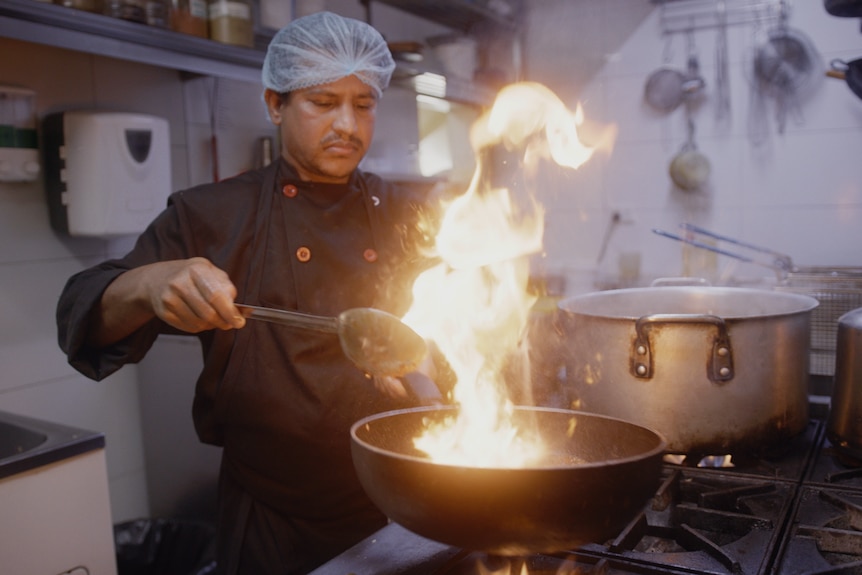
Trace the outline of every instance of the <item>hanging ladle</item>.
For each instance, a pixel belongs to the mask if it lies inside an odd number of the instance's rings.
[[[359,368],[372,376],[402,376],[417,369],[427,354],[426,341],[397,317],[381,310],[370,308],[354,308],[346,310],[335,317],[320,316],[236,303],[237,307],[245,318],[270,322],[320,332],[337,334],[344,354]]]
[[[687,139],[679,153],[673,158],[669,167],[669,174],[674,183],[683,191],[698,191],[707,183],[711,170],[710,162],[697,148],[694,138],[695,127],[694,122],[694,94],[685,101],[687,133]],[[699,61],[695,51],[692,33],[689,32],[689,49],[688,72],[689,76],[700,78]]]

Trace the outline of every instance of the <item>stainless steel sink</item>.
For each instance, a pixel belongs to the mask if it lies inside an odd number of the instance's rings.
[[[16,414],[0,411],[0,548],[3,573],[51,573],[117,575],[113,536],[109,486],[103,434]]]
[[[0,460],[20,454],[31,450],[39,446],[47,440],[47,435],[24,427],[3,421],[0,421]]]
[[[98,432],[90,431],[7,412],[0,411],[0,479],[96,449],[103,448],[105,444],[104,434]]]

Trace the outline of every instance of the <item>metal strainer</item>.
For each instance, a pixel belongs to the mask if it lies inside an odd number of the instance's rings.
[[[824,73],[824,68],[817,50],[811,40],[799,31],[788,27],[787,22],[788,15],[785,8],[781,13],[778,25],[767,33],[765,38],[755,46],[751,61],[751,78],[755,89],[762,95],[775,100],[777,125],[779,133],[783,133],[788,113],[800,114],[799,102],[810,93]]]
[[[837,344],[837,327],[840,316],[852,310],[862,307],[862,268],[851,266],[799,266],[794,264],[789,255],[709,231],[689,223],[683,223],[679,225],[686,235],[679,235],[661,230],[653,230],[656,234],[731,258],[765,267],[774,270],[778,281],[773,290],[812,296],[820,303],[812,312],[810,338],[810,373],[829,376],[834,374]],[[703,236],[736,246],[730,250],[700,241],[696,236]]]

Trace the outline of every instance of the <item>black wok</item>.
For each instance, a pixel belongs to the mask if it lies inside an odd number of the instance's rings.
[[[657,433],[634,424],[610,417],[560,409],[519,407],[515,411],[515,423],[522,430],[534,424],[550,451],[547,465],[523,468],[480,468],[435,463],[413,447],[413,441],[425,428],[425,420],[435,422],[456,414],[457,408],[432,407],[386,412],[358,421],[351,429],[353,461],[360,481],[371,499],[391,520],[426,538],[472,550],[504,555],[564,551],[588,542],[603,542],[618,533],[640,511],[658,486],[665,442]]]

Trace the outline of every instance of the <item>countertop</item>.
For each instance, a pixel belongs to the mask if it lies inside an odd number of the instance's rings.
[[[0,479],[1,479],[91,451],[104,448],[106,439],[102,433],[73,427],[7,412],[0,411]]]

